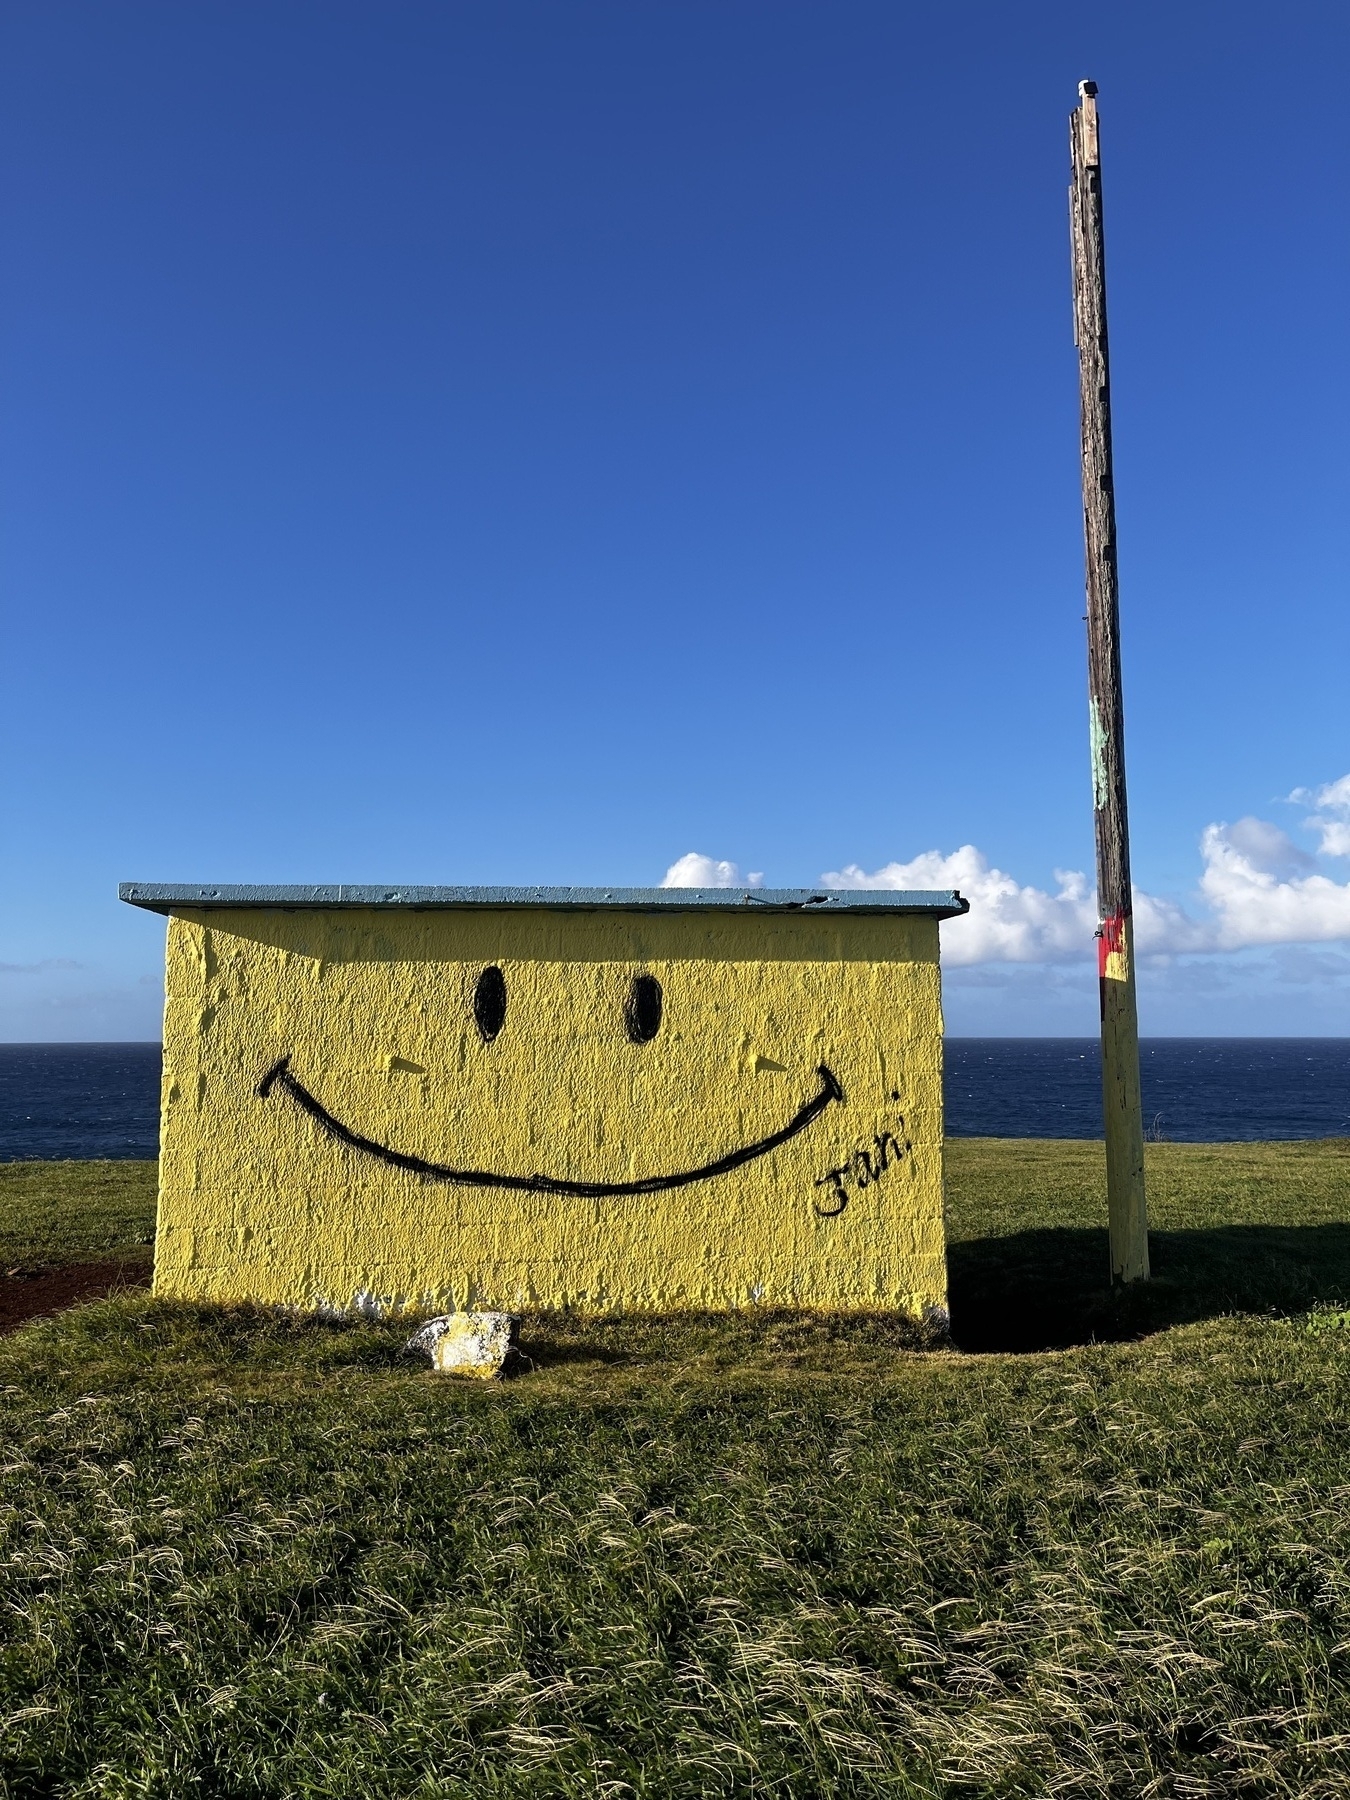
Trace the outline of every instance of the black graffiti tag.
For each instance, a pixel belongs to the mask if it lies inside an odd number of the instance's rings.
[[[838,1217],[850,1203],[850,1184],[860,1190],[879,1182],[890,1168],[912,1150],[912,1144],[905,1136],[904,1114],[897,1114],[898,1137],[887,1129],[874,1136],[871,1146],[857,1149],[845,1163],[829,1170],[815,1181],[815,1187],[828,1187],[827,1204],[814,1203],[814,1211],[823,1218]],[[898,1092],[890,1097],[898,1101]]]

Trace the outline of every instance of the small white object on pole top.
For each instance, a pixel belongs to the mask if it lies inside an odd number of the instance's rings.
[[[1082,80],[1078,85],[1082,126],[1082,142],[1083,160],[1086,165],[1098,165],[1100,161],[1099,150],[1096,98],[1098,91],[1097,84],[1091,80]]]

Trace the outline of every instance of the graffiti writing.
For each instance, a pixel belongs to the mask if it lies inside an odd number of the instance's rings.
[[[875,1135],[870,1146],[856,1149],[846,1162],[825,1172],[813,1185],[827,1188],[826,1203],[814,1202],[814,1209],[819,1216],[829,1218],[839,1216],[849,1204],[852,1188],[862,1190],[881,1181],[889,1169],[912,1150],[912,1144],[905,1136],[904,1114],[897,1114],[898,1136],[888,1129]],[[899,1100],[899,1094],[892,1094],[892,1100]]]

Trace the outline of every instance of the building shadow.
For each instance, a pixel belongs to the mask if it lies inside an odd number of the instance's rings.
[[[547,1326],[532,1317],[522,1334],[519,1346],[519,1357],[521,1373],[571,1365],[621,1365],[634,1360],[622,1350],[601,1343],[575,1339],[559,1341],[548,1334]]]
[[[1234,1313],[1295,1313],[1320,1304],[1350,1307],[1350,1223],[1330,1223],[1312,1226],[1239,1225],[1149,1233],[1153,1279],[1113,1292],[1109,1285],[1108,1238],[1105,1229],[1052,1228],[950,1244],[948,1254],[952,1339],[958,1349],[969,1352],[1029,1352],[1140,1336],[1166,1327]]]

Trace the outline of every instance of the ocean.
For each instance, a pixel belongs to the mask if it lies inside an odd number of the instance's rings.
[[[1149,1139],[1188,1142],[1250,1141],[1350,1136],[1350,1038],[1157,1038],[1140,1040],[1141,1081],[1145,1132]],[[1089,1138],[1103,1135],[1098,1039],[947,1039],[945,1061],[947,1126],[950,1135]]]
[[[1146,1133],[1150,1138],[1177,1141],[1242,1141],[1350,1136],[1350,1038],[1162,1039],[1141,1042],[1141,1068]],[[159,1045],[135,1044],[0,1045],[0,1161],[65,1158],[151,1159],[158,1154]],[[946,1045],[947,1128],[950,1135],[1092,1138],[1102,1135],[1098,1046],[1097,1039],[948,1039]]]

